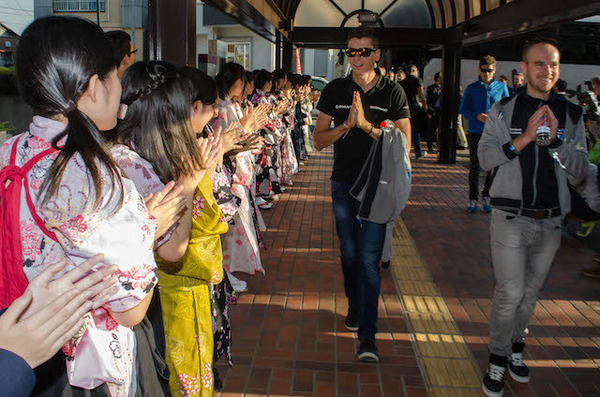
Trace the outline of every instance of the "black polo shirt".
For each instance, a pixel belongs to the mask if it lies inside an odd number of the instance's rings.
[[[423,81],[418,77],[411,75],[409,75],[400,83],[406,94],[408,102],[410,109],[416,109],[421,107],[418,97],[418,88],[423,86]]]
[[[324,89],[316,109],[334,118],[335,127],[347,120],[352,104],[354,91],[360,92],[366,120],[376,126],[386,119],[394,121],[404,118],[409,118],[410,114],[405,93],[400,85],[378,74],[378,80],[374,87],[365,93],[352,79],[351,73],[347,77],[333,80]],[[370,150],[371,145],[374,141],[367,133],[355,126],[334,143],[334,162],[331,180],[353,184],[357,178]]]

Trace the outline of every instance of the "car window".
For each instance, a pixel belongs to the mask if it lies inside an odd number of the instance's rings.
[[[312,84],[315,90],[322,91],[324,87],[326,84],[325,82],[318,80],[314,80],[313,79]]]

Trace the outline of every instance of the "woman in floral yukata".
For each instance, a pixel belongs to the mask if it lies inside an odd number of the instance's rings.
[[[282,137],[277,126],[278,119],[273,109],[273,105],[268,96],[268,92],[271,90],[273,77],[271,73],[263,69],[257,72],[255,76],[255,92],[252,97],[251,102],[255,105],[264,105],[268,106],[269,110],[267,114],[268,118],[266,125],[260,132],[265,141],[265,146],[256,161],[256,194],[261,199],[258,204],[259,208],[270,209],[273,203],[269,203],[264,199],[270,199],[277,196],[282,192],[280,183],[281,175],[280,168],[280,154],[279,143]]]
[[[219,135],[198,139],[195,131],[201,131],[212,116],[212,104],[216,96],[198,99],[192,82],[186,74],[167,62],[153,61],[148,63],[138,62],[128,69],[123,78],[123,103],[128,105],[127,113],[117,130],[117,142],[122,143],[113,147],[113,153],[128,175],[150,193],[160,189],[164,183],[175,179],[182,185],[186,203],[186,209],[179,220],[179,225],[164,236],[162,245],[156,249],[159,260],[159,282],[166,340],[166,360],[170,370],[170,391],[175,396],[211,396],[213,392],[213,330],[209,289],[211,284],[219,284],[223,277],[220,235],[227,231],[227,224],[212,194],[212,173],[221,154],[221,140]]]
[[[291,136],[294,120],[294,108],[295,104],[291,94],[292,88],[292,84],[289,80],[289,72],[282,69],[276,69],[273,74],[274,85],[270,98],[273,102],[276,110],[278,128],[281,132],[283,138],[280,143],[281,157],[281,183],[290,186],[292,185],[292,178],[298,171],[298,163],[294,151],[293,142]]]
[[[249,138],[248,145],[244,146],[244,151],[234,154],[235,170],[233,177],[232,193],[242,199],[240,206],[233,219],[234,224],[223,238],[223,246],[224,250],[223,265],[235,290],[240,291],[245,290],[245,283],[233,276],[231,272],[239,271],[252,274],[258,271],[264,274],[259,251],[259,240],[260,236],[253,198],[250,190],[254,185],[255,159],[251,149],[261,148],[256,145],[258,136],[252,133],[263,127],[266,119],[250,111],[243,113],[239,104],[234,98],[240,99],[244,89],[245,71],[241,65],[234,63],[225,63],[215,78],[220,99],[219,114],[216,120],[217,126],[224,129],[232,122],[241,127]]]
[[[50,265],[64,258],[76,265],[100,252],[104,253],[104,263],[118,266],[119,289],[106,304],[92,312],[87,324],[93,323],[97,329],[92,338],[89,331],[69,343],[65,351],[68,355],[69,376],[66,369],[64,356],[59,356],[39,368],[36,395],[52,395],[133,396],[139,393],[143,375],[135,369],[137,345],[136,335],[132,328],[144,318],[156,281],[156,266],[152,250],[156,226],[134,184],[121,176],[119,168],[107,150],[101,131],[113,128],[116,124],[121,92],[111,45],[104,33],[97,25],[81,18],[52,16],[35,20],[23,33],[17,52],[16,73],[22,97],[32,108],[35,115],[28,131],[7,141],[0,150],[0,167],[12,166],[21,167],[32,159],[37,162],[23,178],[23,187],[16,193],[20,200],[20,221],[24,275],[30,281]],[[80,341],[99,346],[104,363],[116,361],[120,363],[116,368],[96,367],[99,358],[76,343]],[[70,383],[89,382],[89,391],[67,384],[67,376]],[[86,378],[74,375],[83,369],[91,372]],[[77,368],[73,362],[88,368]],[[72,269],[74,265],[67,265],[66,270]]]

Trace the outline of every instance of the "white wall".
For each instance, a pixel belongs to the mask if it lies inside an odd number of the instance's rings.
[[[250,61],[252,70],[259,69],[265,69],[271,71],[274,69],[275,61],[275,44],[267,40],[248,29],[240,25],[234,25],[230,26],[215,26],[213,30],[217,39],[227,42],[228,41],[251,41],[251,59]]]

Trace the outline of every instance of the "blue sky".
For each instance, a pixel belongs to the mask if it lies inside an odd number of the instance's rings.
[[[5,24],[13,30],[20,35],[25,28],[33,19],[33,0],[0,0],[0,22]]]

